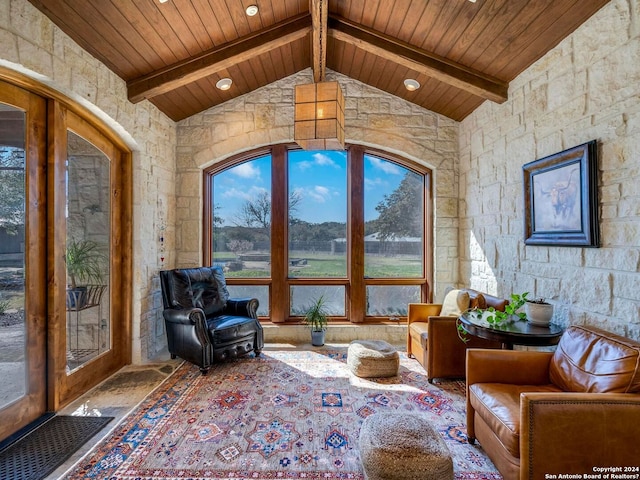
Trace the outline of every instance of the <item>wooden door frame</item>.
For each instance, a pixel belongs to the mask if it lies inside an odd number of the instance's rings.
[[[4,97],[10,97],[12,101],[2,98],[2,103],[10,105],[25,111],[25,148],[26,152],[25,163],[25,279],[24,292],[25,358],[27,379],[25,395],[2,410],[3,420],[0,424],[0,440],[33,421],[46,412],[46,315],[47,311],[46,292],[46,210],[40,207],[45,204],[45,186],[46,150],[45,146],[46,104],[45,99],[11,83],[4,83],[0,77],[0,93]]]
[[[131,361],[130,337],[131,333],[130,323],[131,295],[116,294],[116,286],[130,284],[130,270],[120,258],[123,248],[131,249],[130,215],[126,213],[130,207],[131,178],[127,168],[123,168],[123,152],[95,126],[59,102],[50,101],[49,114],[49,163],[50,201],[48,212],[49,248],[54,254],[50,263],[49,318],[49,384],[53,386],[49,393],[49,403],[54,411],[65,405]],[[66,266],[64,260],[67,237],[66,225],[67,139],[68,132],[73,132],[98,148],[110,161],[110,243],[109,293],[111,345],[109,350],[76,370],[67,374],[66,289]]]
[[[38,213],[43,219],[37,242],[32,248],[41,248],[43,257],[39,263],[45,286],[41,302],[47,309],[38,320],[41,329],[47,332],[47,355],[39,367],[42,372],[46,372],[47,386],[46,410],[56,411],[108,377],[124,365],[131,363],[132,308],[133,302],[133,243],[132,236],[133,214],[133,182],[132,151],[114,130],[88,109],[74,102],[56,90],[16,71],[0,66],[0,80],[45,98],[46,104],[46,120],[39,127],[41,132],[47,132],[47,139],[37,147],[43,149],[42,158],[47,160],[39,172],[46,187],[41,190],[50,193],[49,198],[44,197],[32,199]],[[63,229],[55,229],[56,222],[64,218],[64,193],[67,123],[69,117],[77,117],[85,128],[98,132],[103,141],[111,144],[115,151],[111,167],[111,266],[111,310],[112,332],[117,331],[120,340],[112,342],[113,358],[100,358],[89,364],[91,368],[81,368],[78,375],[66,376],[66,271],[64,260],[66,233]]]

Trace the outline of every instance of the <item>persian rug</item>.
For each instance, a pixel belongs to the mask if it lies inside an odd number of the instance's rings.
[[[444,381],[430,385],[418,362],[400,352],[401,362],[398,376],[381,379],[362,379],[351,374],[346,366],[347,348],[326,348],[311,350],[265,350],[258,359],[251,356],[217,365],[204,377],[196,366],[185,363],[135,409],[100,443],[67,474],[68,479],[176,480],[221,479],[364,479],[358,451],[359,430],[366,416],[388,412],[421,412],[443,437],[452,455],[456,479],[499,480],[501,476],[479,446],[467,444],[465,430],[465,387],[462,381]]]

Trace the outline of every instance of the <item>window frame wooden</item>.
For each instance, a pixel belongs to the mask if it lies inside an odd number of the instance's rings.
[[[213,234],[213,176],[236,165],[267,155],[271,155],[271,193],[272,197],[271,216],[271,275],[267,278],[227,278],[228,285],[269,286],[269,316],[260,318],[261,322],[284,323],[301,323],[301,317],[290,315],[290,286],[330,285],[345,286],[345,316],[331,316],[331,323],[368,323],[381,324],[398,322],[386,316],[366,316],[366,290],[368,286],[420,285],[421,301],[430,301],[430,286],[433,282],[433,219],[432,172],[428,167],[381,150],[357,145],[347,145],[347,242],[347,277],[325,278],[293,278],[288,276],[288,218],[287,203],[288,181],[287,175],[288,151],[300,150],[296,144],[278,144],[260,148],[232,156],[203,170],[203,265],[211,265],[213,260],[212,244]],[[364,155],[369,155],[392,162],[424,177],[424,189],[423,276],[410,278],[365,278],[364,273],[364,206]]]

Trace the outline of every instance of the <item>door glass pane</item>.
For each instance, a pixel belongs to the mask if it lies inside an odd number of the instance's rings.
[[[110,162],[108,157],[91,143],[72,132],[68,132],[67,181],[66,224],[67,229],[66,254],[67,284],[66,309],[67,317],[67,372],[73,371],[111,348],[111,337],[109,297],[110,207]]]
[[[386,278],[393,277],[414,278],[423,276],[424,206],[424,176],[416,173],[395,163],[369,155],[365,155],[365,193],[364,197],[365,209],[365,276],[371,278]]]
[[[3,386],[0,390],[0,409],[24,396],[26,392],[27,371],[26,366],[25,298],[24,257],[25,233],[25,112],[0,103],[0,376]]]
[[[296,151],[289,152],[288,171],[289,191],[289,247],[288,256],[290,277],[347,277],[347,244],[346,240],[347,224],[347,156],[345,151]]]
[[[264,156],[235,166],[214,175],[213,182],[212,208],[213,212],[213,239],[212,252],[213,264],[221,266],[225,271],[225,276],[243,278],[270,277],[271,258],[270,254],[271,232],[271,156]]]

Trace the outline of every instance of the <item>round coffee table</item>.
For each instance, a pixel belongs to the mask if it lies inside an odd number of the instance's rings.
[[[459,321],[464,331],[471,335],[490,340],[501,342],[504,349],[513,349],[513,345],[540,346],[549,346],[557,344],[565,328],[555,324],[550,324],[546,326],[535,325],[525,320],[517,320],[510,323],[498,326],[494,326],[490,325],[485,321],[479,318],[473,313],[465,313],[459,317]]]

